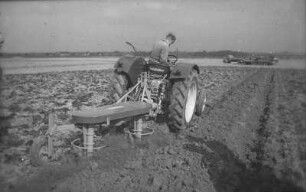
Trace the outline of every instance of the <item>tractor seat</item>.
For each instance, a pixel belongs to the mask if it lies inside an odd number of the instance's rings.
[[[154,60],[149,60],[148,65],[148,71],[151,73],[160,75],[169,74],[170,72],[170,66],[166,64],[164,64]]]

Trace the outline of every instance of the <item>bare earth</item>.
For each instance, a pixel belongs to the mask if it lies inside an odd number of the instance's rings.
[[[109,83],[112,76],[112,70],[93,70],[11,75],[5,75],[2,82],[1,101],[2,112],[7,117],[1,121],[0,170],[0,186],[3,191],[148,191],[219,191],[306,191],[306,167],[306,69],[283,69],[272,67],[235,67],[229,66],[211,66],[201,67],[200,86],[207,91],[208,101],[205,113],[200,117],[194,117],[190,127],[178,135],[169,132],[166,123],[162,121],[149,125],[156,130],[154,134],[132,144],[125,136],[121,127],[113,127],[107,134],[103,133],[108,147],[96,152],[92,158],[85,160],[75,154],[69,144],[77,133],[72,133],[62,138],[62,154],[54,164],[39,168],[31,166],[29,160],[29,149],[32,139],[46,130],[47,116],[53,109],[59,118],[59,124],[65,125],[71,111],[79,108],[96,106],[109,103]]]

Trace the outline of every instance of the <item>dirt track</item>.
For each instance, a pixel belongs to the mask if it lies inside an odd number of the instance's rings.
[[[201,117],[195,117],[189,129],[177,136],[169,132],[165,123],[154,123],[155,134],[144,139],[140,142],[130,143],[124,136],[120,128],[113,130],[105,137],[109,146],[99,152],[90,161],[85,161],[72,155],[62,160],[62,165],[35,169],[27,164],[24,169],[28,176],[24,181],[17,179],[10,183],[6,177],[2,183],[7,190],[18,191],[220,191],[305,191],[306,169],[306,121],[304,117],[306,113],[306,83],[305,70],[219,67],[203,67],[200,74],[201,86],[207,90],[208,100],[206,111]],[[53,100],[53,104],[48,103],[49,96],[44,98],[40,95],[34,100],[30,101],[24,98],[30,98],[35,91],[54,90],[56,98],[74,99],[75,91],[73,87],[81,82],[84,90],[88,89],[91,94],[85,99],[83,104],[95,106],[94,96],[106,91],[110,76],[108,72],[102,71],[90,71],[88,72],[72,72],[44,74],[39,77],[32,75],[8,75],[5,80],[12,86],[19,86],[13,97],[17,98],[30,105],[44,101],[50,108],[60,102]],[[21,80],[26,83],[35,82],[35,78],[44,79],[39,86],[32,86],[31,91],[16,92],[22,87]],[[57,113],[62,114],[63,121],[67,115],[62,108],[58,108]],[[102,82],[100,79],[101,74],[105,76]],[[59,82],[61,91],[57,91]],[[107,101],[107,94],[102,97]],[[73,84],[67,82],[74,79]],[[6,100],[12,97],[4,96]],[[103,84],[98,88],[93,88]]]

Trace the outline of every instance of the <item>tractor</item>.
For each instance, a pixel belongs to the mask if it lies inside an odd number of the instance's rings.
[[[138,55],[137,49],[130,43],[126,43],[133,47],[135,54],[121,57],[114,65],[114,72],[111,84],[111,97],[115,103],[100,107],[81,110],[71,112],[71,116],[70,121],[73,127],[80,129],[83,133],[83,137],[74,140],[70,143],[75,148],[80,149],[86,157],[91,156],[94,149],[102,149],[105,145],[97,147],[97,137],[96,133],[98,129],[123,122],[128,125],[124,130],[125,134],[133,140],[133,138],[141,139],[142,136],[154,133],[154,129],[148,127],[146,121],[153,119],[158,120],[161,116],[167,121],[170,131],[177,133],[187,128],[191,121],[194,114],[201,115],[205,108],[206,96],[204,89],[200,90],[198,81],[199,67],[195,64],[179,63],[177,56],[171,55],[168,58],[170,65],[157,62]],[[46,133],[36,139],[31,147],[31,161],[34,165],[39,166],[53,159],[55,155],[56,141],[55,135],[56,131],[66,127],[56,125],[56,118],[54,114],[49,114],[49,127]]]
[[[194,113],[199,116],[205,110],[206,95],[205,91],[199,89],[198,75],[200,71],[198,66],[195,64],[184,63],[178,62],[178,57],[174,55],[168,55],[168,62],[170,65],[160,63],[156,61],[146,58],[137,55],[137,51],[131,43],[125,42],[132,47],[135,53],[134,55],[127,55],[120,58],[116,63],[114,67],[114,75],[112,83],[113,90],[112,97],[116,102],[129,101],[129,100],[149,103],[153,106],[149,116],[156,118],[161,115],[167,118],[168,125],[171,131],[176,132],[186,129],[190,123]],[[140,89],[134,89],[140,84],[142,84],[145,90],[143,95]]]

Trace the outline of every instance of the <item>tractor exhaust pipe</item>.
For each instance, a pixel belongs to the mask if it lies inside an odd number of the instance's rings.
[[[132,43],[128,42],[124,42],[128,45],[131,46],[136,54],[138,53],[137,49],[135,47]]]

